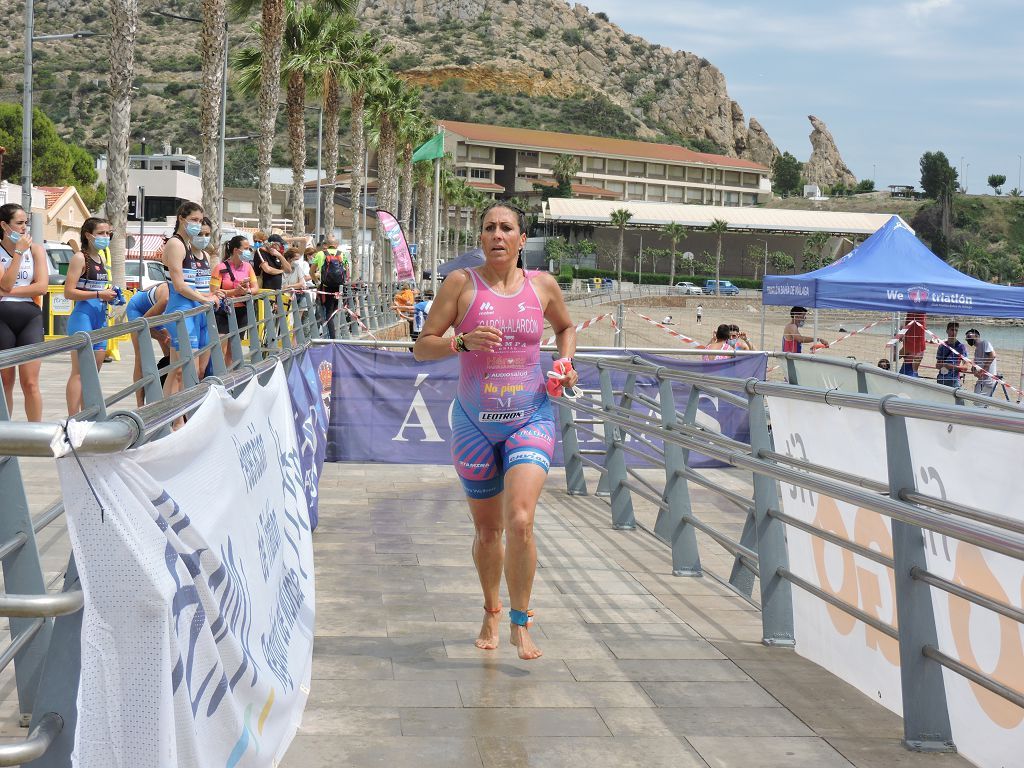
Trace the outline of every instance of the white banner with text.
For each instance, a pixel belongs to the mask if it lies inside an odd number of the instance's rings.
[[[302,466],[285,374],[279,365],[265,386],[253,380],[237,398],[216,387],[182,429],[167,437],[119,455],[80,458],[85,472],[70,455],[58,461],[72,544],[85,597],[82,633],[82,664],[74,758],[76,766],[194,766],[198,768],[253,768],[277,765],[291,741],[301,720],[309,689],[315,606],[312,544]]]
[[[908,421],[908,434],[914,474],[921,492],[1010,517],[1024,518],[1017,499],[1019,457],[1024,450],[1024,436],[934,422]],[[797,587],[793,587],[796,651],[826,668],[898,714],[902,712],[899,648],[897,641]],[[881,413],[768,397],[776,451],[887,484],[884,421]],[[940,650],[1014,690],[1024,692],[1024,628],[1015,621],[934,588],[931,592]],[[894,579],[890,568],[789,526],[786,536],[791,570],[814,585],[886,623],[896,627]],[[943,672],[953,738],[959,751],[982,768],[1002,768],[1018,763],[1024,738],[1024,710],[949,670]],[[924,531],[928,571],[1022,610],[1024,604],[1024,563]],[[787,514],[860,545],[892,557],[891,521],[883,515],[782,483],[782,507]]]

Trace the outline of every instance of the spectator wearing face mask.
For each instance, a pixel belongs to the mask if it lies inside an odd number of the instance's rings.
[[[827,347],[828,346],[824,339],[806,336],[800,332],[801,327],[805,324],[808,310],[800,306],[793,306],[790,312],[791,321],[785,326],[783,336],[783,352],[802,353],[802,343],[819,343]]]
[[[262,277],[262,289],[267,290],[282,290],[284,275],[291,273],[291,265],[284,257],[286,243],[281,235],[273,234],[268,237],[262,248],[255,252],[254,266],[258,275]]]
[[[214,270],[211,279],[211,287],[221,290],[226,298],[235,299],[258,292],[258,284],[250,262],[246,260],[246,256],[252,259],[252,251],[248,240],[243,235],[236,235],[225,245],[224,258]],[[247,303],[240,302],[231,307],[225,306],[219,307],[216,313],[218,331],[223,336],[230,332],[230,324],[229,311],[235,313],[237,327],[241,329],[248,325],[248,312]],[[232,359],[229,338],[222,341],[222,349],[227,367],[232,365]],[[244,338],[244,330],[239,337]]]
[[[974,367],[973,371],[977,379],[974,390],[976,394],[992,395],[998,383],[997,374],[997,358],[994,348],[991,343],[984,339],[978,329],[972,328],[965,333],[966,344],[974,349]]]

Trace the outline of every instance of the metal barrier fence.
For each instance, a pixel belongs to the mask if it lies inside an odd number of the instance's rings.
[[[210,304],[185,311],[144,318],[0,353],[0,369],[70,353],[77,356],[82,382],[83,408],[74,418],[94,422],[77,451],[81,453],[115,453],[167,434],[175,421],[195,410],[213,385],[223,385],[231,392],[273,368],[280,361],[287,364],[313,341],[327,334],[326,325],[333,323],[335,335],[347,339],[360,333],[361,324],[368,329],[382,328],[393,316],[390,299],[366,288],[346,289],[338,303],[349,319],[320,317],[309,295],[277,291],[231,300],[230,304],[244,308],[245,323],[240,326],[235,311],[227,310],[228,334],[218,334],[215,306]],[[0,555],[5,588],[0,597],[0,617],[9,617],[12,642],[0,652],[0,672],[13,663],[21,724],[30,727],[28,738],[19,743],[0,745],[0,765],[68,766],[73,746],[80,657],[79,641],[83,600],[73,556],[62,573],[46,584],[35,536],[63,514],[63,502],[58,499],[33,519],[17,456],[53,456],[51,444],[62,439],[64,424],[11,422],[0,384],[0,497],[6,501],[0,519]],[[136,337],[141,373],[137,381],[109,395],[103,392],[92,344],[125,335]],[[159,367],[149,332],[165,326],[179,340],[180,359]],[[205,314],[210,340],[198,350],[191,349],[186,319]],[[165,398],[160,377],[180,370],[183,389]],[[199,358],[209,353],[209,375],[200,381]],[[136,409],[136,392],[141,392],[145,405]],[[49,592],[61,580],[61,591]]]
[[[577,354],[577,363],[597,366],[601,388],[584,390],[578,399],[557,398],[568,493],[588,494],[584,468],[600,472],[597,494],[609,497],[612,526],[621,529],[643,528],[670,546],[672,572],[682,577],[703,574],[696,534],[703,533],[729,553],[734,566],[722,580],[761,608],[763,643],[774,647],[795,644],[792,587],[799,588],[899,642],[905,745],[920,752],[954,750],[942,674],[943,667],[1023,708],[1024,694],[939,649],[929,590],[933,587],[1023,624],[1024,611],[927,570],[924,530],[1024,561],[1024,523],[987,510],[964,506],[917,490],[906,434],[907,421],[918,419],[1024,434],[1024,413],[1002,410],[949,406],[888,395],[876,395],[705,375],[659,367],[643,359]],[[765,396],[879,412],[885,418],[887,482],[883,483],[781,453],[774,447]],[[896,627],[805,580],[790,570],[786,539],[787,525],[893,570]],[[782,512],[778,485],[779,481],[879,513],[891,519],[894,545],[891,557]],[[749,410],[750,443],[739,442],[697,423],[698,403],[701,392]],[[698,518],[691,501],[691,484],[716,492],[743,512],[744,525],[738,540]],[[752,473],[749,495],[723,488],[705,472],[690,467],[689,454],[696,452]],[[634,494],[658,508],[653,530],[637,523],[633,507]],[[626,464],[626,454],[638,455],[665,475],[662,483],[651,482],[650,473]],[[672,387],[675,381],[691,386],[688,402],[676,404]],[[637,390],[638,376],[657,383],[658,397],[647,396]],[[580,449],[579,433],[604,440],[604,449]],[[621,389],[613,388],[613,373],[625,378]]]

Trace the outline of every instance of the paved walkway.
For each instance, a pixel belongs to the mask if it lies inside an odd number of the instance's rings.
[[[470,557],[471,524],[453,473],[449,468],[328,464],[321,483],[321,524],[315,536],[318,611],[312,690],[302,728],[283,764],[287,768],[327,766],[413,766],[427,768],[548,766],[826,768],[897,768],[903,766],[967,766],[960,757],[911,754],[900,746],[901,720],[846,684],[788,650],[762,647],[757,610],[710,578],[671,577],[667,548],[644,533],[611,531],[606,500],[565,495],[562,471],[552,471],[538,510],[537,534],[540,562],[533,603],[537,616],[533,633],[545,656],[534,662],[519,661],[503,630],[500,649],[487,653],[472,646],[482,618],[480,591]],[[699,489],[694,501],[711,514],[728,514]]]
[[[286,768],[385,766],[389,768],[564,766],[749,768],[899,768],[968,766],[960,757],[912,754],[900,747],[901,720],[847,685],[790,651],[762,647],[758,611],[710,578],[672,578],[667,547],[641,532],[613,532],[606,499],[566,496],[562,470],[553,470],[540,504],[537,527],[540,563],[533,605],[538,614],[533,634],[545,655],[535,662],[520,662],[503,631],[499,651],[481,652],[472,645],[482,617],[480,592],[470,557],[472,527],[454,473],[448,467],[328,464],[321,482],[321,525],[314,538],[317,566],[317,625],[313,686],[302,728],[282,765]],[[37,515],[59,493],[52,460],[21,459],[32,512]],[[39,541],[47,581],[59,578],[68,559],[63,517],[42,531]],[[698,487],[691,494],[700,517],[737,537],[742,520],[732,506]],[[62,417],[67,358],[45,362],[42,376],[46,420]],[[0,679],[0,740],[23,739],[27,732],[18,726],[11,668]],[[131,381],[130,346],[126,361],[106,365],[102,373],[108,393]],[[732,560],[710,544],[701,551],[705,566],[726,574]],[[718,482],[738,490],[744,486],[741,473],[718,472]],[[652,524],[656,510],[635,498],[637,519]]]

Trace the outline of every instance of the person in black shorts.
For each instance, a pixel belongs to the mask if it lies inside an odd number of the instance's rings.
[[[41,309],[37,302],[47,289],[48,281],[47,256],[42,245],[34,243],[28,233],[28,215],[21,205],[11,203],[0,206],[0,332],[0,351],[42,342],[44,338],[44,327]],[[42,421],[42,399],[39,385],[40,359],[16,367],[24,399],[27,420]],[[13,390],[16,368],[10,367],[1,371],[8,413],[13,411]]]

